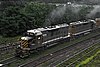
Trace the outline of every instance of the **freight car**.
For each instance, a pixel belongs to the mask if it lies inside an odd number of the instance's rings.
[[[57,44],[60,42],[66,41],[70,41],[70,39],[73,35],[74,37],[82,35],[89,33],[96,28],[98,24],[99,26],[99,20],[98,23],[96,19],[96,23],[94,20],[89,20],[91,21],[87,21],[81,22],[82,21],[74,22],[70,23],[69,25],[67,24],[61,24],[53,26],[51,26],[43,28],[39,28],[31,30],[29,30],[25,33],[24,37],[21,37],[18,45],[16,49],[16,56],[19,56],[23,58],[24,57],[30,55],[30,53],[36,50],[40,50]]]

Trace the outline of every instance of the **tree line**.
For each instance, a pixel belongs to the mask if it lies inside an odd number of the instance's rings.
[[[37,3],[31,2],[29,3],[28,3],[24,6],[26,7],[12,6],[11,6],[5,9],[2,13],[1,15],[0,13],[0,35],[5,36],[13,36],[22,35],[22,33],[29,29],[32,29],[40,27],[44,27],[45,22],[46,24],[46,19],[51,12],[57,8],[58,7],[54,5],[50,5],[42,3]],[[86,15],[88,14],[91,9],[93,9],[93,7],[84,7],[86,6],[80,7],[78,12],[73,12],[73,8],[72,10],[69,5],[68,7],[67,5],[66,10],[64,14],[61,18],[57,18],[54,20],[57,20],[52,22],[51,20],[51,25],[59,24],[64,23],[69,23],[74,21],[87,19]]]

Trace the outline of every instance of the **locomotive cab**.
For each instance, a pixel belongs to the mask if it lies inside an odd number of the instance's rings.
[[[29,53],[30,49],[30,45],[33,43],[34,45],[35,39],[34,34],[30,33],[25,33],[23,37],[20,38],[19,43],[16,49],[16,56],[20,56],[22,58],[27,55],[29,55],[30,51]]]
[[[27,31],[27,33],[25,33],[23,37],[21,37],[18,45],[16,49],[16,56],[19,56],[23,58],[24,57],[28,55],[29,55],[31,50],[34,50],[34,48],[40,45],[41,45],[42,41],[41,43],[42,35],[42,33],[40,32],[36,32],[34,33],[30,31]]]
[[[31,44],[35,44],[35,35],[32,33],[27,33],[29,32],[25,33],[26,34],[22,37],[21,38],[19,42],[20,42],[20,45],[22,49],[25,49],[28,50],[26,49],[30,50],[30,48],[29,48]]]

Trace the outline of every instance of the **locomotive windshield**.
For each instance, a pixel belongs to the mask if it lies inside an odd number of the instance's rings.
[[[28,32],[24,34],[24,36],[33,37],[35,36],[33,35],[35,34],[31,33]]]
[[[21,40],[29,40],[33,38],[31,37],[25,36],[27,37],[21,37]]]
[[[34,35],[35,34],[31,33],[28,32],[24,34],[22,38],[21,36],[21,40],[29,40],[34,39]]]

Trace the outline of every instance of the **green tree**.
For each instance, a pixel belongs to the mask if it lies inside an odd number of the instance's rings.
[[[37,3],[32,2],[28,3],[25,7],[23,11],[25,12],[23,13],[25,13],[32,18],[36,19],[33,21],[36,26],[39,27],[43,26],[44,23],[46,18],[51,11],[53,10],[54,6],[52,5],[50,5],[42,3]]]
[[[3,36],[14,36],[20,34],[21,34],[27,30],[30,29],[32,29],[43,26],[44,21],[45,23],[45,18],[53,7],[45,4],[35,3],[29,3],[23,8],[11,6],[5,9],[0,17],[0,34]]]

